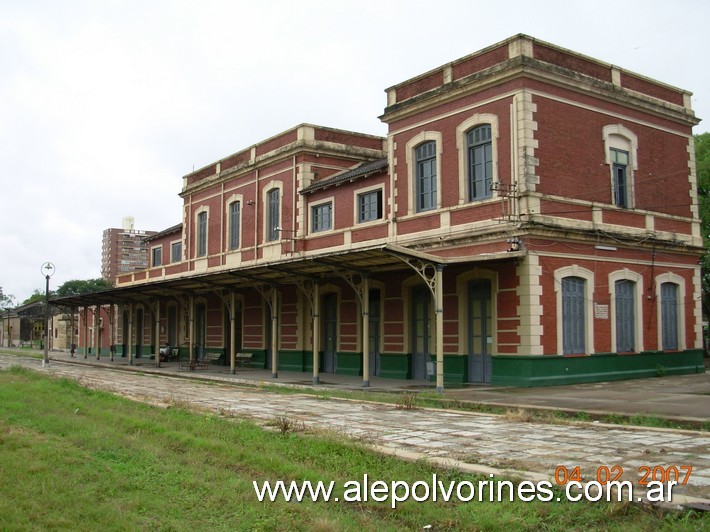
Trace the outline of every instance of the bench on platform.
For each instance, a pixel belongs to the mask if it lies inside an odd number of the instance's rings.
[[[236,353],[235,356],[235,365],[241,367],[245,367],[251,361],[253,354],[251,353]]]
[[[210,369],[210,364],[217,362],[222,357],[222,353],[218,352],[214,353],[208,353],[204,353],[201,358],[196,359],[191,361],[189,360],[180,360],[180,369],[187,369],[191,370],[202,369]]]

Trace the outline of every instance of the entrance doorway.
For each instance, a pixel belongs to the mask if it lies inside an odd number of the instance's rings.
[[[412,377],[415,379],[427,379],[427,362],[431,362],[430,345],[430,338],[431,334],[430,327],[431,294],[427,287],[420,287],[412,290],[412,307],[411,311],[412,317]]]
[[[468,292],[468,350],[469,354],[468,377],[469,382],[482,384],[491,382],[492,372],[492,360],[491,356],[492,338],[491,281],[483,279],[470,282]]]
[[[203,360],[205,351],[206,327],[206,308],[205,304],[201,303],[196,306],[195,313],[195,340],[196,360]]]
[[[144,323],[144,311],[142,308],[138,308],[136,312],[136,358],[140,358],[142,355],[143,345]]]
[[[324,372],[333,373],[336,371],[337,363],[337,332],[338,327],[337,314],[337,295],[334,293],[324,295],[322,307],[324,319],[323,326],[323,337],[322,342],[324,353]]]
[[[374,289],[369,292],[369,372],[370,376],[377,376],[380,372],[380,354],[379,350],[380,342],[380,323],[381,301],[380,290]]]

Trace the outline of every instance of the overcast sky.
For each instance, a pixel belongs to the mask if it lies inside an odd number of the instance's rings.
[[[710,71],[704,59],[710,46],[707,30],[710,2],[703,0],[650,1],[433,1],[237,1],[196,0],[76,1],[0,0],[0,287],[21,302],[36,289],[45,290],[41,265],[47,260],[57,265],[52,288],[68,280],[100,277],[101,239],[104,228],[120,227],[124,216],[134,216],[137,229],[161,230],[181,221],[180,190],[184,174],[303,122],[384,136],[386,129],[378,119],[387,101],[383,89],[521,32],[693,92],[692,104],[698,117],[707,118],[694,132],[710,131]]]

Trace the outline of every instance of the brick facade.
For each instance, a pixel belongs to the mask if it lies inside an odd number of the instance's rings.
[[[371,375],[399,378],[431,378],[435,366],[437,381],[533,385],[649,376],[661,366],[669,373],[702,371],[697,359],[702,348],[698,258],[702,250],[695,196],[697,188],[692,151],[692,127],[697,123],[687,92],[521,34],[388,89],[383,121],[389,126],[387,138],[302,124],[184,176],[182,224],[149,240],[167,258],[172,244],[181,241],[182,257],[118,278],[118,287],[104,303],[117,305],[119,330],[142,309],[141,342],[118,333],[120,351],[135,354],[135,347],[176,342],[186,357],[209,352],[229,361],[230,316],[236,320],[237,351],[252,352],[254,366],[314,372],[327,371],[362,375],[367,365]],[[143,290],[148,299],[129,298]]]

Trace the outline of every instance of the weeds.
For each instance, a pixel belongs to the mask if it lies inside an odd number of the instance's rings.
[[[284,436],[290,433],[297,432],[305,430],[305,426],[303,422],[294,421],[285,416],[278,416],[270,423],[267,425],[275,427],[280,434]]]
[[[397,409],[406,410],[412,410],[415,408],[416,394],[412,392],[405,392],[400,395],[397,401],[396,406]]]

